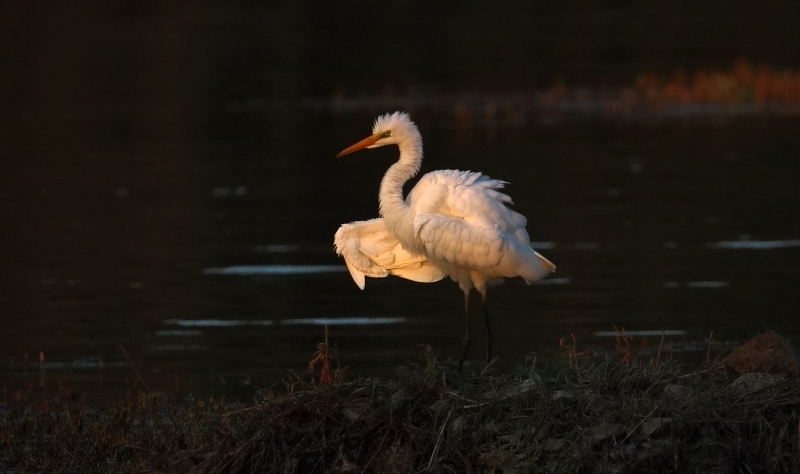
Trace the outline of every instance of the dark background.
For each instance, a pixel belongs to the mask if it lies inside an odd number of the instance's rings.
[[[263,386],[288,369],[302,370],[320,337],[321,328],[205,330],[196,338],[159,336],[165,321],[177,318],[258,319],[358,315],[407,317],[411,321],[395,328],[339,328],[332,332],[354,373],[384,373],[413,356],[415,343],[432,342],[445,359],[458,351],[460,295],[451,282],[421,286],[394,279],[369,281],[365,292],[356,291],[345,272],[313,277],[221,277],[204,274],[205,269],[245,264],[341,264],[331,250],[332,236],[339,224],[376,216],[378,180],[396,152],[384,148],[336,161],[335,153],[368,134],[374,116],[403,107],[420,126],[427,147],[423,172],[445,168],[474,169],[511,182],[509,192],[528,221],[532,239],[556,245],[541,251],[559,265],[558,277],[570,282],[530,289],[511,281],[496,292],[501,357],[510,363],[533,351],[556,351],[558,339],[571,331],[600,355],[610,345],[592,334],[615,325],[651,330],[666,326],[689,331],[674,347],[703,354],[711,330],[733,343],[768,327],[793,335],[800,275],[797,247],[759,251],[710,251],[709,244],[740,239],[791,241],[799,238],[800,127],[796,115],[755,112],[732,116],[722,108],[675,120],[621,120],[593,117],[554,122],[530,110],[513,123],[459,122],[462,97],[531,98],[558,82],[573,90],[605,91],[637,85],[645,74],[728,70],[738,58],[778,70],[800,68],[800,2],[712,1],[420,2],[58,2],[2,1],[0,11],[0,373],[8,384],[28,380],[24,365],[41,351],[53,365],[49,372],[92,386],[115,387],[130,379],[132,362],[161,385],[181,380],[217,390],[221,378],[257,379]],[[75,360],[105,362],[103,374],[78,370]],[[297,252],[264,251],[275,245],[293,245]],[[705,281],[726,283],[717,289],[690,286]]]

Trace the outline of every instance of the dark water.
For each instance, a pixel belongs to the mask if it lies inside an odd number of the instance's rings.
[[[206,6],[198,10],[66,11],[89,24],[73,41],[56,27],[56,18],[23,17],[40,27],[24,46],[7,60],[9,81],[4,82],[2,209],[0,383],[8,387],[65,384],[111,394],[133,385],[184,392],[250,396],[292,370],[302,373],[327,325],[350,375],[389,375],[399,363],[416,359],[414,345],[427,342],[445,359],[460,354],[462,294],[450,280],[428,285],[392,278],[369,281],[360,292],[332,251],[332,236],[340,223],[376,217],[378,182],[397,151],[388,147],[334,160],[336,152],[369,134],[375,114],[409,107],[424,136],[426,157],[422,172],[449,168],[472,169],[505,181],[539,251],[558,265],[558,272],[534,287],[512,280],[490,293],[496,354],[507,368],[533,352],[542,359],[554,356],[560,339],[574,333],[579,349],[590,349],[599,357],[617,357],[612,324],[629,331],[656,331],[656,335],[634,335],[631,342],[646,355],[657,345],[661,328],[669,331],[664,352],[693,361],[705,359],[713,331],[712,356],[767,328],[795,337],[800,290],[800,119],[774,116],[622,121],[598,117],[553,121],[535,111],[495,122],[457,120],[458,114],[440,104],[367,101],[341,112],[318,105],[348,79],[341,71],[329,83],[317,77],[329,60],[267,43],[245,55],[237,44],[260,44],[262,22],[270,22],[270,34],[290,37],[300,11],[248,21],[246,15]],[[545,67],[604,80],[572,66],[583,63],[573,54],[569,68],[542,57]],[[477,324],[471,360],[478,365],[483,349],[481,325]],[[325,40],[313,35],[292,43],[306,53]],[[641,63],[632,60],[614,70],[619,75]],[[569,12],[550,13],[564,17],[567,31],[574,26]],[[447,78],[430,95],[459,83]],[[321,29],[349,45],[346,33]],[[380,89],[354,80],[351,88]]]
[[[295,151],[262,150],[259,143],[238,142],[227,147],[197,138],[189,146],[196,151],[170,150],[74,157],[67,176],[55,172],[22,180],[13,189],[19,208],[5,213],[14,255],[4,255],[3,378],[13,384],[39,377],[35,363],[23,368],[24,352],[32,363],[43,350],[48,384],[61,377],[75,384],[112,389],[137,378],[129,366],[133,362],[148,385],[242,393],[251,389],[239,383],[267,387],[290,369],[302,372],[326,324],[351,374],[388,374],[399,363],[415,359],[414,345],[428,342],[445,358],[459,355],[461,295],[452,281],[424,285],[393,278],[368,281],[364,292],[356,287],[330,248],[338,223],[375,216],[377,184],[395,150],[375,150],[341,160],[332,158],[338,149],[369,131],[369,118],[360,114],[326,121],[311,115],[302,121],[348,131],[323,153],[300,144]],[[603,123],[559,128],[526,126],[504,129],[493,143],[478,139],[455,144],[451,126],[419,113],[428,156],[424,169],[460,167],[507,179],[518,210],[529,217],[529,230],[540,251],[558,265],[558,273],[532,288],[513,280],[490,293],[497,355],[510,365],[533,351],[551,357],[562,337],[574,332],[580,345],[601,355],[613,348],[613,338],[595,335],[616,325],[632,331],[680,330],[686,334],[668,337],[669,350],[696,360],[706,357],[706,337],[734,343],[767,328],[794,335],[800,277],[799,186],[800,122],[740,120],[724,124],[618,128]],[[483,351],[481,325],[471,357],[478,362]]]

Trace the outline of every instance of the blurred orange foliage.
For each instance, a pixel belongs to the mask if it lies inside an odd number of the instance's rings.
[[[720,71],[701,69],[690,75],[681,69],[675,69],[666,79],[650,73],[641,75],[637,82],[637,87],[646,99],[684,104],[693,102],[706,103],[725,103],[779,101],[800,101],[800,70],[776,70],[765,65],[753,66],[744,59],[738,58],[730,69]]]

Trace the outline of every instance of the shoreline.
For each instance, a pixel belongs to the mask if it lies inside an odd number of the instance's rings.
[[[441,365],[428,346],[420,347],[420,363],[398,367],[396,377],[347,379],[345,372],[334,369],[337,354],[321,349],[309,367],[317,372],[288,382],[282,396],[269,391],[251,405],[226,405],[224,399],[181,400],[155,393],[136,393],[101,408],[87,406],[80,396],[67,392],[45,401],[7,395],[0,411],[0,473],[35,472],[117,472],[137,469],[173,473],[261,471],[310,473],[315,472],[629,472],[635,470],[694,472],[789,472],[800,463],[800,385],[796,375],[753,371],[738,375],[729,360],[695,371],[663,356],[586,364],[566,345],[562,361],[546,364],[531,362],[505,374],[473,372],[459,374],[451,365]],[[765,353],[763,346],[747,357]]]

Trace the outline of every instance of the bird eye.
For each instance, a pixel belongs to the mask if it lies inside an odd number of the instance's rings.
[[[386,138],[390,136],[391,136],[391,130],[386,130],[386,131],[382,133],[382,138]]]

